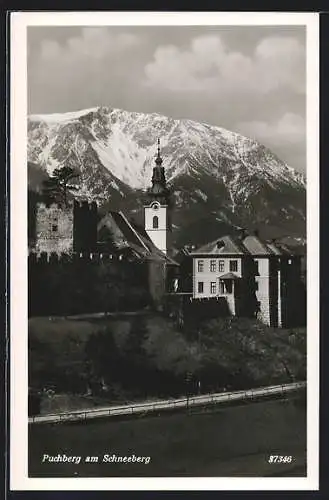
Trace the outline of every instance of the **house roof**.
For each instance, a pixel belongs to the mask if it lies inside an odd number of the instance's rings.
[[[267,243],[267,245],[274,254],[278,255],[287,254],[285,255],[290,255],[292,254],[292,250],[284,244],[275,242],[269,242],[271,243]]]
[[[207,244],[200,247],[191,253],[192,255],[197,254],[230,255],[235,254],[240,255],[249,254],[248,250],[243,246],[241,241],[237,238],[233,238],[232,236],[223,236]]]
[[[243,240],[243,245],[249,250],[250,254],[259,256],[264,255],[292,255],[293,251],[283,244],[273,241],[269,242],[261,239],[255,235],[247,235]]]
[[[242,238],[230,236],[223,236],[215,240],[200,247],[191,253],[192,257],[194,255],[247,255],[260,256],[283,255],[293,255],[293,251],[284,244],[272,241],[270,242],[263,240],[257,235],[246,235]]]
[[[247,235],[243,240],[243,244],[245,248],[246,248],[251,255],[270,255],[275,252],[273,252],[264,241],[260,240],[259,236],[253,235]]]
[[[139,226],[134,222],[129,220],[122,212],[109,211],[101,220],[98,224],[98,235],[103,227],[108,231],[111,241],[116,250],[125,251],[128,249],[136,256],[142,259],[152,261],[165,262],[174,265],[178,265],[174,260],[165,254],[155,246],[144,229]],[[105,245],[105,242],[99,241],[100,245]]]

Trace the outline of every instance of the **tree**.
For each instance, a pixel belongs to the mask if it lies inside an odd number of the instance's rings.
[[[111,388],[115,382],[120,381],[121,378],[122,364],[120,353],[114,340],[112,332],[109,329],[105,328],[94,333],[89,337],[85,347],[85,359],[88,376],[88,380],[93,393],[97,392],[102,393],[104,383]]]
[[[55,169],[52,174],[48,179],[43,182],[43,194],[48,198],[52,200],[67,203],[67,196],[69,190],[78,190],[78,188],[70,183],[73,179],[79,177],[79,174],[72,168],[67,166],[63,166],[65,167]]]

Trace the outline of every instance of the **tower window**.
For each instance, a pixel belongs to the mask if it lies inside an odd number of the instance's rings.
[[[53,224],[52,227],[52,232],[57,232],[58,230],[58,225],[57,224]]]
[[[159,225],[159,221],[157,216],[154,216],[153,219],[153,227],[154,229],[158,229]]]

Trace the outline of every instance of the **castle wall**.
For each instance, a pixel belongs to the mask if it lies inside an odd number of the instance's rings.
[[[39,254],[43,252],[50,253],[54,252],[58,254],[76,252],[92,252],[96,250],[97,240],[97,228],[98,218],[97,203],[92,203],[75,201],[66,205],[37,203],[35,209],[35,214],[34,229],[35,235],[33,239],[32,248]],[[30,238],[31,243],[33,238]]]
[[[163,262],[153,261],[148,262],[149,284],[150,294],[155,305],[159,307],[163,301],[166,290],[166,266]]]
[[[143,309],[149,302],[148,264],[143,262],[132,262],[120,255],[102,254],[64,254],[60,256],[55,253],[48,254],[44,253],[39,255],[31,253],[28,260],[29,284],[28,299],[30,316],[80,314],[98,312],[125,311]]]
[[[283,328],[303,326],[306,324],[306,294],[305,287],[302,281],[301,274],[301,258],[297,256],[281,259],[281,276],[280,299],[281,322]]]
[[[36,236],[35,249],[37,253],[45,252],[49,253],[54,252],[58,254],[72,252],[73,248],[73,210],[72,206],[65,207],[61,207],[55,204],[48,206],[42,203],[39,203],[36,208],[36,221],[35,226]]]
[[[73,245],[74,251],[79,252],[87,251],[92,252],[96,250],[97,242],[98,209],[96,202],[89,203],[86,201],[80,202],[75,200],[73,213],[74,215],[73,240],[74,240]]]

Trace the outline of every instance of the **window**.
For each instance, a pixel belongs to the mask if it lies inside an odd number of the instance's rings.
[[[202,282],[198,282],[198,293],[203,293],[204,289],[204,283]]]
[[[225,294],[225,290],[224,283],[223,281],[219,281],[219,294],[221,295]]]
[[[231,294],[232,292],[232,280],[227,280],[225,283],[226,293]]]
[[[216,270],[216,260],[211,260],[210,263],[210,272],[215,272]]]
[[[154,229],[158,229],[159,225],[159,221],[157,216],[154,216],[153,219],[153,227]]]
[[[198,260],[198,272],[203,272],[204,270],[204,261],[202,260]]]
[[[256,258],[254,261],[254,265],[255,273],[259,273],[259,262]]]
[[[216,294],[216,282],[211,282],[210,285],[210,293],[212,294]]]
[[[52,227],[52,232],[57,232],[58,230],[58,225],[57,224],[53,224]]]
[[[219,272],[224,272],[225,266],[225,264],[224,260],[219,260]]]
[[[237,272],[238,270],[238,261],[236,260],[231,260],[230,263],[230,272]]]
[[[288,265],[291,265],[292,263],[292,259],[288,259]]]

